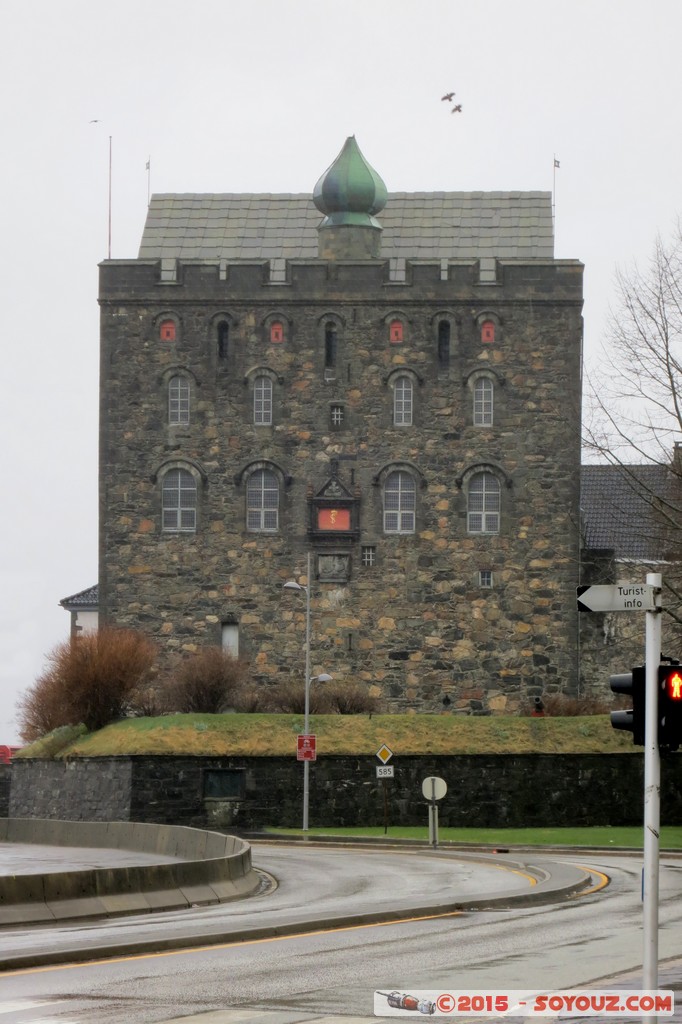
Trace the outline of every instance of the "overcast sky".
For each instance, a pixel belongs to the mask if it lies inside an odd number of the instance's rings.
[[[681,209],[682,134],[680,130],[682,5],[679,0],[355,0],[260,0],[250,3],[231,0],[5,0],[0,7],[3,53],[0,67],[2,247],[1,341],[7,389],[0,407],[2,432],[1,473],[0,743],[16,741],[15,698],[40,674],[46,652],[68,635],[69,617],[57,602],[97,581],[97,432],[98,346],[97,263],[107,256],[108,139],[112,138],[112,257],[135,258],[146,215],[149,161],[152,192],[310,191],[351,133],[391,190],[552,190],[556,156],[556,256],[583,260],[586,266],[586,351],[589,359],[605,333],[616,268],[647,262],[657,233],[670,234]],[[454,115],[440,97],[453,89],[464,110]]]

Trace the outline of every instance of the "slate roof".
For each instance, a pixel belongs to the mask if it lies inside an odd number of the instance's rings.
[[[551,192],[398,192],[389,194],[386,206],[377,218],[383,228],[381,250],[384,258],[442,259],[447,258],[554,258]],[[160,194],[152,196],[139,252],[139,259],[302,259],[317,257],[317,229],[322,219],[309,194],[187,194]]]
[[[73,595],[64,598],[58,603],[68,610],[80,608],[97,608],[99,600],[98,587],[98,583]]]
[[[674,504],[673,491],[677,478],[663,465],[583,465],[581,471],[581,512],[585,546],[594,549],[612,549],[617,560],[635,560],[649,562],[664,560],[669,556],[669,546],[661,519],[652,504],[652,496],[658,496]]]

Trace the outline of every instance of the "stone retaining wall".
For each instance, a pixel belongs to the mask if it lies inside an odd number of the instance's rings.
[[[10,816],[104,821],[113,819],[206,827],[255,829],[271,825],[301,827],[303,767],[292,758],[112,757],[67,762],[18,760],[12,767]],[[449,791],[439,806],[441,826],[509,827],[641,824],[643,809],[643,755],[635,753],[618,755],[544,755],[429,757],[395,757],[395,778],[385,781],[389,824],[426,825],[427,809],[421,793],[421,781],[432,774],[446,779]],[[310,826],[385,824],[384,783],[376,778],[375,757],[326,756],[310,766]],[[662,823],[682,825],[682,759],[675,755],[662,762]],[[222,798],[211,795],[210,779],[227,771],[240,795]]]

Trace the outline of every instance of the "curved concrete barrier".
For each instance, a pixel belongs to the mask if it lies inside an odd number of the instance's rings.
[[[0,924],[96,916],[184,908],[192,905],[224,902],[250,895],[260,887],[260,878],[252,868],[250,845],[237,837],[180,826],[124,822],[83,822],[46,819],[0,819],[0,841],[44,845],[124,849],[179,858],[176,862],[66,871],[0,877]]]

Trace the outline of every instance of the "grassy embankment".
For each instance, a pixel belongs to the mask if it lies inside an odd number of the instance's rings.
[[[395,765],[403,755],[493,755],[523,753],[548,753],[585,754],[622,753],[641,754],[626,734],[613,731],[607,715],[535,719],[523,717],[478,717],[447,715],[379,715],[341,716],[311,716],[311,731],[317,735],[319,756],[344,755],[373,756],[384,742],[393,750]],[[271,756],[294,756],[297,734],[303,731],[302,715],[258,714],[194,715],[128,719],[89,735],[81,728],[65,728],[23,749],[21,756],[65,758],[138,755]],[[552,845],[642,848],[642,828],[484,829],[441,828],[440,841],[491,845],[499,847],[526,845]],[[383,827],[312,829],[309,835],[384,836]],[[428,839],[426,822],[423,828],[388,827],[388,838]],[[663,827],[660,844],[667,849],[682,848],[682,828]]]
[[[317,735],[318,755],[374,755],[382,744],[388,744],[396,757],[414,755],[489,755],[535,753],[564,753],[569,754],[638,753],[628,734],[613,731],[607,715],[538,718],[493,716],[421,715],[332,715],[310,716],[310,731]],[[95,733],[77,735],[77,730],[60,730],[61,737],[47,737],[24,749],[23,756],[85,757],[126,755],[289,756],[295,753],[297,734],[303,732],[303,715],[285,714],[176,715],[129,719],[111,725]]]

